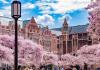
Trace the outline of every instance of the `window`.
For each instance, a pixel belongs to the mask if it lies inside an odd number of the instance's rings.
[[[83,39],[87,39],[87,33],[83,33]]]
[[[72,41],[68,41],[67,44],[67,48],[68,50],[67,49],[68,53],[72,52]]]
[[[69,40],[73,39],[72,38],[72,35],[69,35]]]
[[[88,36],[88,40],[91,40],[91,38],[92,37]]]
[[[78,38],[81,39],[82,38],[82,34],[78,34]]]

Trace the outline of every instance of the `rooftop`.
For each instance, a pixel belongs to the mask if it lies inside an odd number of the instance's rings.
[[[86,28],[87,30],[88,24],[85,25],[81,25],[68,27],[68,30],[65,32],[68,32],[68,34],[72,34],[81,33],[86,33],[87,32]],[[55,29],[51,29],[52,33],[56,34],[57,36],[61,35],[61,32],[62,28],[53,28]]]

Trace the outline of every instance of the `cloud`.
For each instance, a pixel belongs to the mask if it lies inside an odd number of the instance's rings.
[[[23,10],[27,9],[31,9],[35,8],[35,5],[31,3],[26,3],[22,5],[22,9],[25,9]]]
[[[43,25],[43,26],[52,25],[54,24],[54,18],[52,16],[45,14],[46,15],[38,16],[36,19],[37,23]]]
[[[45,6],[41,5],[39,7],[40,10],[50,10],[51,8],[52,7],[48,6],[43,5]]]
[[[0,12],[0,16],[3,16],[3,14],[4,13]]]
[[[51,10],[50,11],[51,7],[47,6],[41,6],[40,9],[41,10],[43,11],[40,11],[40,13],[45,14],[50,14]]]
[[[42,2],[39,3],[39,1],[37,4],[42,11],[41,12],[41,13],[45,13],[45,12],[49,14],[53,14],[51,13],[58,14],[63,14],[70,11],[84,8],[85,7],[89,4],[90,4],[91,0],[58,0],[56,3],[52,2],[48,2],[44,0],[42,4]],[[45,8],[45,6],[50,8],[49,9]],[[53,10],[50,10],[51,7]],[[44,3],[44,1],[45,1],[45,2]]]
[[[58,18],[58,23],[63,24],[65,18],[67,21],[69,25],[70,21],[72,18],[69,14],[66,14],[62,16],[63,17]]]
[[[11,6],[4,6],[3,9],[10,10],[11,8]]]
[[[8,1],[6,0],[0,0],[2,3],[8,3]]]
[[[10,10],[0,10],[0,12],[2,15],[3,16],[10,17],[11,15],[11,14]]]
[[[3,6],[3,9],[0,10],[0,15],[8,17],[11,17],[11,6],[10,5],[8,6]],[[22,15],[23,15],[27,14],[29,9],[33,9],[35,7],[34,4],[30,3],[24,3],[26,4],[22,4],[22,11],[23,11]],[[25,10],[26,10],[26,11],[25,12]]]
[[[3,6],[3,9],[0,9],[0,14],[1,12],[3,16],[10,17],[11,15],[11,6]]]

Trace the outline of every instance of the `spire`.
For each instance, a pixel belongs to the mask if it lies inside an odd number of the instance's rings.
[[[62,29],[62,33],[63,45],[63,54],[66,54],[67,50],[67,40],[66,42],[67,38],[68,28],[68,24],[66,19],[65,17]]]
[[[33,18],[29,21],[32,23],[36,23],[34,17],[31,17]]]
[[[63,26],[63,30],[66,31],[68,30],[68,24],[66,18],[64,20]]]
[[[66,18],[65,17],[63,25],[68,25]]]

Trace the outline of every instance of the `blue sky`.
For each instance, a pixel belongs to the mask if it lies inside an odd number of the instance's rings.
[[[69,26],[81,25],[89,23],[88,22],[88,11],[83,8],[86,7],[89,3],[90,5],[91,0],[20,0],[22,4],[22,17],[19,19],[26,20],[31,19],[32,16],[35,17],[36,22],[39,24],[44,25],[42,26],[47,26],[47,25],[51,28],[56,28],[61,27],[65,17],[68,21]],[[11,12],[10,11],[10,5],[13,0],[0,0],[0,16],[5,16],[10,17]]]

